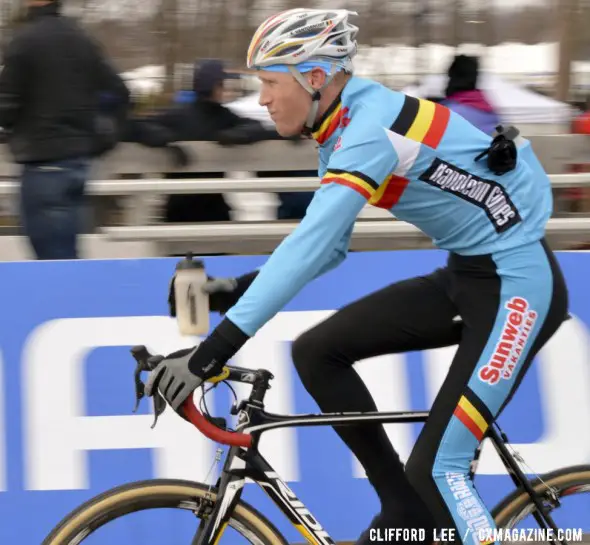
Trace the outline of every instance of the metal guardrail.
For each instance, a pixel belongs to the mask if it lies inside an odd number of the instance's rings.
[[[172,160],[172,155],[163,148],[152,148],[130,143],[121,143],[115,149],[92,163],[90,178],[98,180],[113,180],[121,176],[144,177],[149,178],[160,177],[163,173],[178,174],[201,172],[208,173],[220,173],[276,171],[311,170],[317,169],[317,146],[314,142],[306,140],[296,144],[283,141],[265,141],[250,145],[225,147],[212,142],[178,142],[191,159],[186,167],[177,167]],[[6,146],[0,144],[0,177],[13,178],[19,175],[22,166],[15,164]]]
[[[172,179],[143,179],[121,180],[90,180],[87,185],[87,194],[101,196],[133,196],[137,195],[218,193],[241,192],[288,192],[313,191],[318,188],[319,178],[315,177],[295,177],[255,178]],[[590,172],[580,174],[558,174],[549,176],[553,187],[558,188],[569,188],[590,186]],[[12,196],[17,194],[19,182],[12,181],[0,181],[0,196]]]
[[[87,184],[87,194],[93,196],[113,196],[126,197],[126,225],[148,225],[155,215],[156,201],[152,198],[175,194],[238,193],[259,192],[268,193],[314,191],[319,187],[319,177],[287,177],[267,178],[241,177],[235,178],[188,179],[158,179],[104,180],[90,180]],[[550,176],[552,186],[556,188],[569,188],[590,186],[590,173],[584,174],[558,174]],[[13,197],[17,194],[19,184],[15,181],[0,181],[0,197]]]
[[[178,142],[192,159],[186,167],[176,167],[172,162],[172,156],[161,148],[150,148],[130,143],[121,143],[112,151],[93,163],[91,178],[98,180],[113,180],[121,175],[151,178],[158,177],[164,173],[188,173],[192,172],[215,173],[309,170],[317,169],[317,145],[314,141],[304,140],[297,143],[281,141],[266,141],[244,146],[223,147],[213,142]],[[546,171],[555,174],[566,173],[569,164],[588,162],[590,156],[590,135],[558,134],[528,134],[524,130],[523,135],[529,140]],[[9,178],[18,176],[21,169],[20,165],[16,165],[6,145],[0,145],[0,177]],[[542,126],[531,129],[540,130]]]
[[[133,196],[137,195],[218,193],[239,192],[270,192],[293,191],[312,191],[317,189],[319,181],[318,177],[312,178],[292,178],[286,177],[282,178],[222,178],[200,179],[149,179],[113,180],[91,180],[87,183],[86,190],[87,194],[99,196]],[[18,182],[10,181],[2,181],[0,185],[0,196],[14,196],[18,190]],[[587,177],[590,185],[590,173]]]

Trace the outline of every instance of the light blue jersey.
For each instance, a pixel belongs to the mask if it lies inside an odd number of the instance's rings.
[[[250,337],[289,302],[308,282],[338,265],[346,256],[354,223],[359,213],[367,203],[390,211],[394,217],[419,227],[439,248],[463,255],[491,254],[515,248],[543,239],[546,224],[552,213],[552,198],[550,182],[527,140],[521,139],[516,169],[502,176],[496,176],[488,169],[485,158],[476,163],[475,157],[490,146],[492,139],[460,116],[442,105],[408,96],[369,80],[353,77],[315,128],[314,137],[320,144],[320,185],[301,224],[277,248],[262,268],[257,278],[237,304],[228,312],[227,317]]]

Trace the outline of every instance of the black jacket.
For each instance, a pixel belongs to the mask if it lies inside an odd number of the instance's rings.
[[[191,141],[213,141],[227,145],[247,144],[265,140],[281,138],[275,130],[265,128],[260,122],[238,116],[224,105],[205,99],[198,99],[193,104],[183,105],[166,109],[153,115],[132,118],[128,122],[125,135],[126,141],[139,143],[151,147],[165,147],[174,142]],[[168,222],[230,221],[230,209],[221,194],[197,194],[195,195],[173,195],[169,197],[165,215]],[[169,149],[174,152],[174,161],[184,166],[193,161],[198,161],[198,157],[187,156],[184,150],[173,145]],[[208,177],[221,175],[224,173],[198,173],[189,175],[193,177]]]
[[[124,140],[139,143],[152,147],[162,147],[172,142],[189,141],[212,141],[230,145],[248,144],[264,140],[281,139],[276,131],[265,127],[257,121],[239,116],[222,104],[204,99],[197,99],[193,104],[183,105],[166,109],[153,115],[133,118],[128,123]]]
[[[74,20],[60,15],[58,1],[41,7],[31,8],[28,19],[18,31],[6,50],[3,69],[0,75],[0,125],[7,133],[8,143],[16,161],[22,163],[59,160],[73,157],[96,156],[115,144],[116,137],[112,132],[116,125],[105,123],[99,112],[101,96],[106,93],[117,106],[108,112],[113,119],[123,118],[129,99],[129,92],[123,81],[106,59],[99,46]]]

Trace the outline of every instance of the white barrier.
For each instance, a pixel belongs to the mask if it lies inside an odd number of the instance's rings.
[[[185,251],[189,248],[196,252],[237,253],[263,253],[272,251],[281,240],[292,232],[297,226],[297,222],[279,221],[271,222],[235,222],[191,225],[173,224],[145,226],[108,227],[101,230],[107,239],[117,242],[127,243],[136,241],[151,244],[150,255],[154,256]],[[355,225],[350,246],[351,250],[388,250],[432,247],[430,239],[416,227],[405,222],[388,220],[358,220]],[[549,221],[547,228],[547,239],[557,247],[565,241],[571,243],[586,240],[590,231],[590,218],[554,218]]]
[[[204,240],[213,241],[230,237],[237,237],[253,239],[269,237],[285,237],[295,229],[298,223],[286,221],[271,222],[237,222],[198,224],[189,225],[183,224],[172,224],[148,226],[104,227],[103,232],[113,239],[122,241],[141,240],[166,241]],[[413,238],[426,236],[418,228],[408,223],[401,221],[368,220],[356,222],[353,232],[353,238],[368,237],[375,239],[383,237],[394,237],[399,238],[406,237]],[[579,218],[554,218],[548,221],[547,231],[548,235],[566,235],[575,234],[581,231],[590,231],[590,217],[581,217]]]
[[[99,196],[128,196],[127,225],[119,227],[106,227],[99,230],[101,242],[113,244],[113,256],[121,255],[119,248],[123,246],[128,250],[130,243],[142,243],[142,251],[151,256],[182,252],[189,248],[198,253],[270,253],[281,240],[296,228],[297,222],[265,221],[214,223],[185,225],[179,224],[149,224],[153,214],[154,197],[167,194],[275,192],[284,191],[308,191],[317,189],[318,177],[286,178],[200,179],[171,179],[95,180],[88,183],[88,194]],[[433,247],[430,241],[418,228],[404,222],[391,220],[389,214],[384,214],[382,219],[359,219],[356,223],[351,243],[351,250],[386,250]],[[548,224],[547,237],[557,248],[585,241],[590,233],[590,218],[554,218]],[[590,186],[590,174],[550,175],[552,187],[560,188]],[[0,196],[13,196],[19,185],[11,181],[0,182]]]
[[[91,180],[87,183],[87,194],[93,197],[118,197],[122,202],[125,215],[122,226],[99,229],[96,235],[88,235],[88,256],[103,257],[137,256],[134,245],[141,254],[155,256],[185,250],[188,245],[194,251],[204,253],[248,253],[269,252],[295,227],[297,223],[270,221],[261,223],[260,218],[271,218],[267,201],[274,199],[274,194],[282,192],[315,191],[320,183],[317,177],[286,177],[258,178],[255,173],[267,171],[286,172],[296,170],[312,171],[317,168],[317,149],[314,143],[305,141],[297,145],[286,142],[267,142],[227,149],[210,142],[181,143],[195,160],[186,168],[173,167],[165,150],[155,150],[132,144],[124,144],[93,165]],[[166,195],[220,193],[251,202],[258,200],[256,208],[265,212],[254,214],[233,206],[236,220],[254,219],[258,221],[243,223],[178,225],[174,224],[156,224],[157,210],[162,204]],[[563,174],[572,163],[586,162],[590,156],[590,138],[577,135],[545,135],[530,138],[545,168],[553,173],[550,177],[552,186],[559,189],[590,186],[590,174]],[[386,211],[367,206],[359,216],[351,246],[353,250],[381,250],[405,248],[430,247],[431,243],[420,231],[404,223],[392,221]],[[586,219],[552,219],[547,235],[557,244],[566,243],[562,247],[585,240],[590,230]],[[15,179],[21,167],[13,164],[5,146],[0,146],[0,198],[16,200],[19,184]],[[3,254],[0,259],[26,259],[26,244],[18,237],[2,236]],[[208,172],[211,178],[166,178],[167,173],[189,175]],[[374,220],[386,217],[386,222]],[[123,176],[134,179],[117,179]]]

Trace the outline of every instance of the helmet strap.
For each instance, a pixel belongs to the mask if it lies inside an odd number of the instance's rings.
[[[289,65],[288,68],[293,76],[312,97],[312,102],[302,133],[305,135],[311,135],[319,107],[319,102],[321,98],[321,90],[325,88],[332,80],[335,76],[337,72],[336,66],[332,64],[329,74],[327,74],[326,80],[320,89],[314,89],[302,73],[297,70],[294,66]]]

